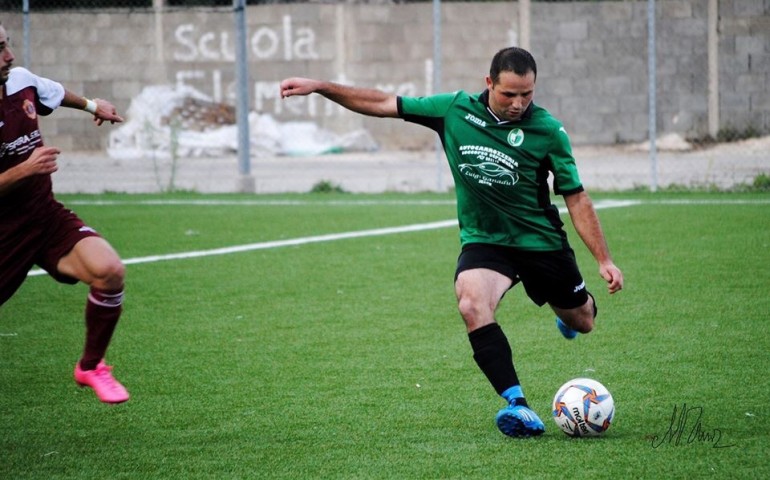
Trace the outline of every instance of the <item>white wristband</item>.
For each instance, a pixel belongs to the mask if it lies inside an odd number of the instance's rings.
[[[90,99],[86,99],[86,105],[84,108],[84,110],[92,114],[95,114],[97,110],[97,105],[95,101]]]

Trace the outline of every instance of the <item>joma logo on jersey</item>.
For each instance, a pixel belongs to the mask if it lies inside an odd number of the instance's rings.
[[[524,134],[522,130],[517,127],[509,132],[507,139],[508,143],[513,146],[516,147],[520,146],[524,140]]]
[[[483,120],[469,113],[469,114],[466,115],[465,120],[480,126],[482,127],[486,127],[486,122]]]

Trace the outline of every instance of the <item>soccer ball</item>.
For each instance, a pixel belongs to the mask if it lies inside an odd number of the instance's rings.
[[[573,437],[596,436],[600,435],[609,428],[614,416],[614,400],[606,387],[597,381],[586,378],[576,378],[567,382],[558,389],[553,401],[553,416],[554,420],[561,430],[568,435]]]

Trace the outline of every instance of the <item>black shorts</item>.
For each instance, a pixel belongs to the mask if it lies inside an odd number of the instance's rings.
[[[547,303],[559,308],[569,309],[585,305],[589,294],[578,268],[573,249],[557,251],[540,252],[524,251],[514,248],[496,245],[475,243],[464,246],[458,259],[455,280],[462,271],[479,268],[489,269],[504,275],[512,280],[511,288],[521,281],[527,294],[534,303],[541,306]]]

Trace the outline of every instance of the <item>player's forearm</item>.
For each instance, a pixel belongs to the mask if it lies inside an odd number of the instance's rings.
[[[98,98],[92,99],[86,98],[65,89],[65,94],[63,99],[61,105],[66,107],[83,110],[93,115],[96,124],[99,125],[106,121],[113,123],[118,123],[123,122],[123,118],[117,114],[116,108],[107,100]]]
[[[65,89],[65,94],[63,99],[61,103],[62,106],[75,109],[83,110],[87,110],[89,100],[82,96]],[[96,105],[94,102],[93,108],[96,109]],[[90,100],[92,102],[94,100]]]
[[[25,176],[21,172],[19,166],[8,169],[4,172],[0,173],[0,197],[4,196],[13,190],[14,186]]]
[[[366,115],[381,117],[396,117],[398,113],[397,110],[397,104],[395,95],[388,94],[380,90],[348,86],[330,82],[322,82],[315,91],[317,93],[352,111]]]
[[[599,265],[608,264],[613,262],[605,237],[597,219],[596,223],[592,223],[581,227],[575,225],[583,241],[596,260]]]
[[[565,198],[573,225],[581,239],[599,264],[613,263],[610,253],[600,222],[589,196],[583,192],[574,196]]]

